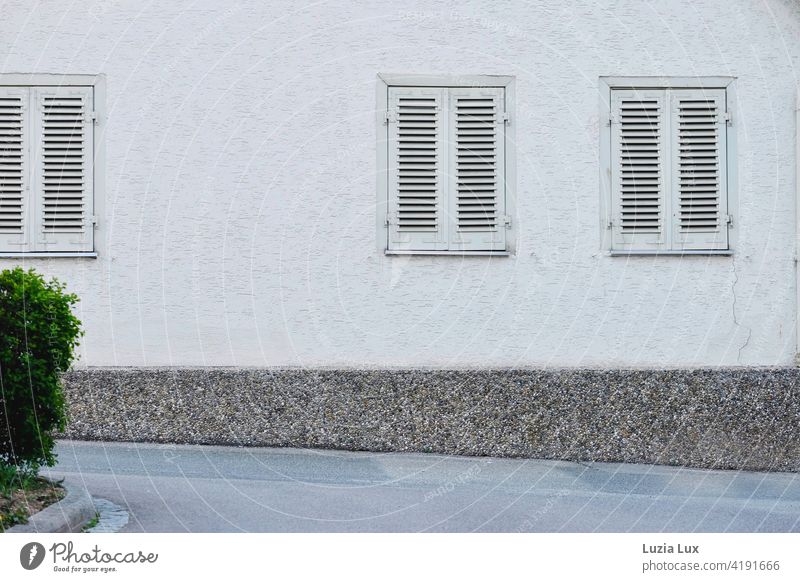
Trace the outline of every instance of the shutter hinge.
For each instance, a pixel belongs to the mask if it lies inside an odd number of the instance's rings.
[[[614,115],[609,115],[606,125],[609,126],[610,126],[615,123],[617,123],[617,120]]]
[[[396,112],[393,110],[387,110],[385,114],[384,120],[384,124],[392,123],[397,121],[396,116]]]
[[[608,221],[607,219],[606,228],[609,229],[613,229],[613,220],[609,219]]]
[[[99,121],[99,119],[96,111],[91,111],[86,113],[86,124],[90,123],[94,125],[98,125]]]
[[[387,213],[385,217],[384,224],[384,226],[389,227],[392,223],[391,218],[391,214],[389,213]]]
[[[89,217],[89,224],[93,225],[96,228],[99,222],[98,217],[97,215],[93,215]]]
[[[511,216],[507,215],[503,215],[502,217],[501,215],[501,223],[506,229],[511,228],[512,221]]]
[[[732,126],[732,114],[730,111],[726,111],[723,115],[724,120],[728,126]]]
[[[726,224],[730,227],[733,227],[733,217],[731,214],[727,214],[724,219],[725,223]]]
[[[504,112],[499,115],[499,119],[498,122],[507,125],[511,124],[510,123],[510,117],[509,113],[505,112]]]

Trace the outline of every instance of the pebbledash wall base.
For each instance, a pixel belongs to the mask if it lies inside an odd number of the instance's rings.
[[[455,370],[431,369],[102,368],[73,370],[64,376],[71,417],[65,436],[76,439],[347,449],[351,450],[425,452],[593,461],[651,463],[723,469],[800,471],[800,370],[793,368],[730,368],[657,370],[531,369]]]

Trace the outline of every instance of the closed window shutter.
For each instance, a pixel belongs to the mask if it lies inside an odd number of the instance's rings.
[[[668,148],[665,103],[665,92],[661,90],[613,90],[611,102],[611,168],[612,190],[612,226],[613,248],[628,250],[661,250],[665,247],[667,230],[666,187],[668,160],[667,154]]]
[[[711,250],[728,248],[726,142],[726,102],[724,89],[674,90],[670,92],[672,136],[672,201],[674,221],[673,238],[675,248],[682,250]]]
[[[445,120],[443,105],[444,89],[438,88],[390,87],[389,92],[388,127],[389,155],[388,177],[389,181],[389,250],[405,250],[434,251],[447,249],[447,217],[444,180],[445,176],[444,132]]]
[[[449,161],[448,182],[450,221],[450,250],[504,250],[506,245],[505,186],[505,115],[504,92],[502,88],[450,88],[448,102],[449,140]]]
[[[30,177],[29,162],[29,92],[27,88],[11,87],[0,87],[0,252],[22,252],[28,250],[29,232],[28,224],[29,206],[29,181]]]
[[[40,251],[91,251],[93,247],[93,102],[92,89],[88,87],[43,87],[34,89],[35,116],[34,131],[35,136],[33,186],[37,194],[34,206],[35,247]]]

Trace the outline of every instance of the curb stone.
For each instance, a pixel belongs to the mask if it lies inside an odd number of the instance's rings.
[[[66,491],[65,497],[58,502],[48,506],[30,517],[27,523],[14,526],[8,529],[6,533],[73,533],[80,532],[83,526],[95,516],[96,510],[91,497],[85,488],[81,485],[65,481],[60,484]]]
[[[99,518],[98,523],[91,528],[84,531],[87,533],[115,533],[119,531],[129,523],[129,512],[124,508],[106,499],[98,498],[93,498],[94,505]]]

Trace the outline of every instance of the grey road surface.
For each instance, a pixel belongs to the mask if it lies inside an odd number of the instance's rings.
[[[92,495],[128,509],[130,519],[122,531],[146,532],[468,532],[475,531],[498,532],[779,532],[800,531],[800,476],[794,474],[696,470],[661,466],[459,457],[424,454],[371,453],[313,450],[61,441],[58,445],[59,464],[50,471],[51,476],[85,483]]]

